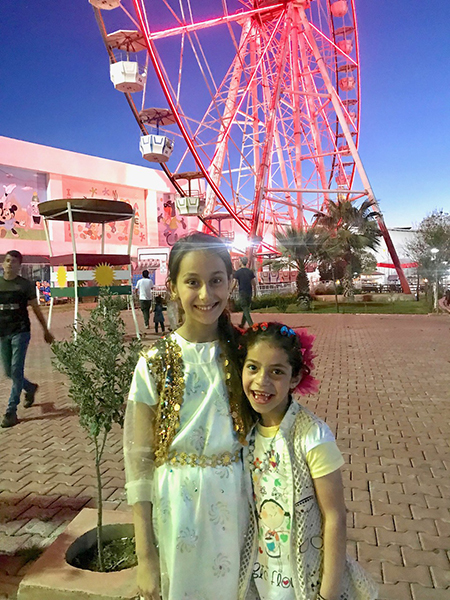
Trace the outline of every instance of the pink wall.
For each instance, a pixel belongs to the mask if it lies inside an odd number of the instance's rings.
[[[62,150],[0,136],[0,254],[4,254],[8,249],[15,248],[27,255],[48,255],[49,251],[44,232],[42,220],[38,214],[37,204],[47,200],[74,197],[92,197],[123,200],[135,207],[138,217],[133,233],[132,256],[137,256],[137,247],[148,246],[171,245],[169,240],[161,235],[161,216],[158,224],[158,203],[165,194],[173,194],[173,189],[162,171]],[[81,252],[100,253],[99,226],[78,223],[75,230],[77,249]],[[118,253],[126,251],[129,222],[119,222],[106,225],[105,252]],[[50,234],[54,254],[66,254],[72,251],[70,233],[66,224],[54,221],[49,223]],[[180,220],[176,225],[185,233]],[[175,226],[175,220],[170,225]]]

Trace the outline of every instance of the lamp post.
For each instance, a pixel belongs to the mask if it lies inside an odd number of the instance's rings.
[[[434,309],[437,313],[438,311],[438,270],[437,255],[439,251],[439,249],[435,248],[431,248],[430,252],[431,252],[433,256],[432,258],[435,262],[436,271],[435,275],[434,292]]]

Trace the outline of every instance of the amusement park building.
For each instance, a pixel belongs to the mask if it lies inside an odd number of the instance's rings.
[[[194,217],[179,217],[176,212],[174,190],[162,171],[26,142],[0,136],[0,255],[11,249],[18,249],[24,256],[25,274],[35,279],[47,279],[49,249],[46,239],[43,220],[39,213],[38,204],[49,200],[77,198],[98,198],[122,200],[133,206],[136,212],[131,251],[132,261],[137,268],[138,248],[155,248],[154,256],[166,256],[176,237],[196,228],[198,220]],[[78,252],[100,254],[101,225],[93,223],[75,223],[75,236]],[[105,236],[105,252],[113,254],[127,253],[129,221],[106,224]],[[70,254],[72,250],[69,223],[49,221],[49,230],[53,251],[59,254]],[[163,283],[165,279],[165,262],[157,259],[148,265],[155,268],[155,283]]]

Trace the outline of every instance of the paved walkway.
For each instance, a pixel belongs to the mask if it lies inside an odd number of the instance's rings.
[[[348,549],[372,574],[380,584],[380,600],[450,600],[450,316],[338,315],[282,315],[289,326],[305,325],[317,336],[317,373],[322,383],[319,395],[306,401],[308,406],[327,421],[334,430],[345,459],[344,474],[348,512]],[[95,483],[91,447],[74,414],[61,376],[52,370],[49,349],[43,342],[39,327],[33,322],[32,341],[28,356],[27,373],[30,379],[40,383],[36,404],[30,409],[19,408],[20,425],[8,430],[1,430],[0,519],[0,598],[15,598],[18,585],[37,549],[48,546],[83,506],[95,506]],[[126,510],[121,451],[121,432],[116,428],[111,435],[103,466],[105,503],[107,508]],[[63,306],[55,309],[53,330],[58,339],[68,334],[71,315]],[[8,382],[0,377],[1,400],[5,405],[8,393]],[[126,316],[128,331],[133,330],[129,312]],[[258,321],[269,320],[268,315],[255,315]],[[151,333],[146,339],[149,343],[157,337]]]

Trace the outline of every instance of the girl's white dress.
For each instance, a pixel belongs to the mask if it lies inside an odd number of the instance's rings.
[[[190,343],[175,332],[171,334],[181,349],[184,366],[185,384],[184,397],[180,412],[180,427],[170,448],[171,460],[155,469],[148,490],[153,506],[154,528],[158,542],[160,559],[162,596],[164,600],[236,600],[238,596],[238,584],[241,552],[248,521],[248,502],[245,490],[242,463],[240,457],[240,445],[234,433],[222,367],[218,342]],[[143,402],[151,406],[158,402],[155,385],[145,358],[140,358],[135,371],[128,400],[124,447],[129,448],[134,425],[130,424],[134,403]],[[130,504],[143,499],[142,493],[146,483],[144,474],[140,481],[127,473],[127,491]],[[206,462],[217,466],[200,466]],[[134,498],[134,489],[140,490]]]

